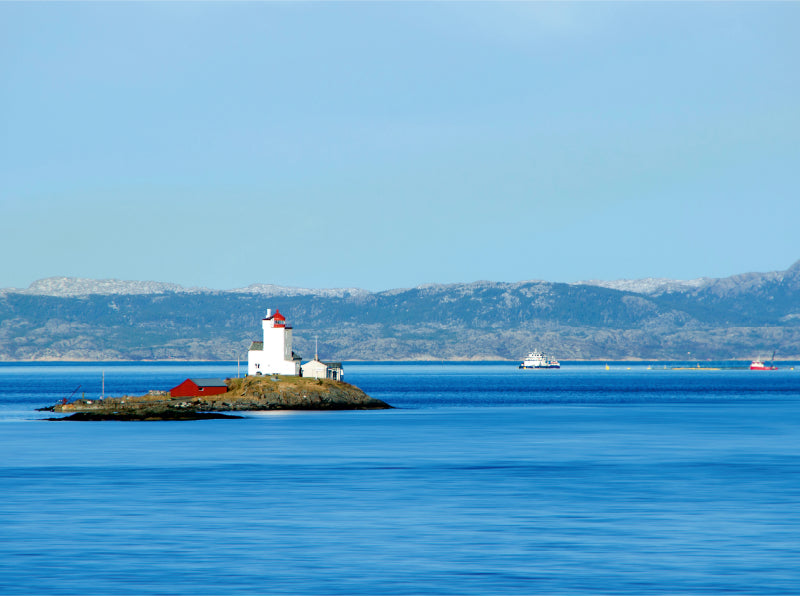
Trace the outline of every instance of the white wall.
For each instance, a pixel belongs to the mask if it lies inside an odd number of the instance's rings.
[[[273,327],[273,321],[262,321],[263,335],[263,351],[270,360],[281,361],[291,359],[291,330],[284,327]],[[289,354],[288,358],[286,357],[287,349]]]
[[[291,360],[276,360],[268,358],[263,351],[257,350],[248,352],[248,375],[255,375],[259,374],[266,375],[272,374],[293,375],[298,375],[300,366],[299,363]]]
[[[304,377],[313,378],[326,378],[327,374],[327,366],[319,361],[310,361],[301,366]]]

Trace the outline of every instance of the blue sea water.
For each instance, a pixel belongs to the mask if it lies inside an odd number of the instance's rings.
[[[559,371],[524,371],[509,363],[345,364],[346,380],[398,408],[384,411],[254,413],[245,419],[180,422],[47,422],[35,408],[72,396],[98,397],[103,374],[107,395],[135,394],[172,387],[188,377],[236,376],[236,363],[108,364],[3,364],[0,372],[0,594],[176,594],[800,594],[800,366],[767,372],[740,370],[673,370],[661,364],[566,365]]]

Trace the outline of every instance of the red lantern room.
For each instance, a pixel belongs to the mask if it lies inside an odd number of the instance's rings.
[[[286,324],[285,322],[286,320],[284,316],[280,314],[279,310],[276,309],[275,313],[272,318],[273,322],[273,327],[279,328],[277,327],[285,328]]]

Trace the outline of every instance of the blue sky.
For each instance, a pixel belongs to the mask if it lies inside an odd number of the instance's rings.
[[[687,278],[784,269],[800,258],[800,76],[800,3],[712,2],[301,2],[84,2],[0,3],[0,287],[22,287],[39,278],[56,275],[165,281],[223,289],[264,282],[305,287],[359,287],[376,290],[436,282],[611,279],[649,277]]]

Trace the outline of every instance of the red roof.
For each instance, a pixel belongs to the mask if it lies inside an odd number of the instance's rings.
[[[172,397],[195,397],[205,395],[216,395],[224,393],[228,390],[224,381],[220,379],[187,379],[175,387],[173,387],[169,392]]]
[[[276,309],[276,311],[272,318],[276,320],[280,320],[284,321],[286,320],[284,316],[280,314],[279,310]]]

